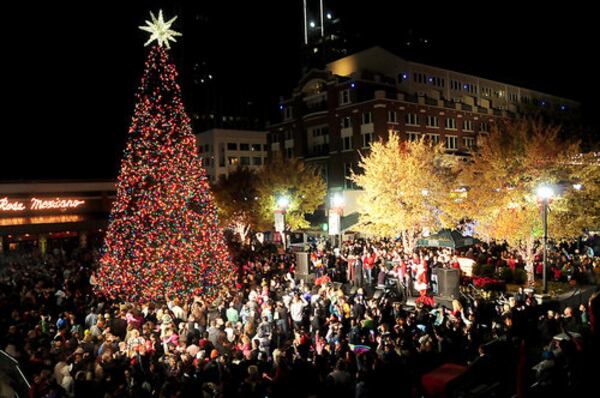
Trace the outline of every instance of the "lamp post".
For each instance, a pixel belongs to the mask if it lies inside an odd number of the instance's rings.
[[[285,196],[280,196],[276,201],[277,206],[274,213],[275,219],[275,230],[281,234],[283,245],[284,250],[287,249],[287,241],[285,233],[285,213],[289,206],[289,198]]]
[[[345,203],[344,199],[342,195],[338,193],[334,195],[331,199],[330,203],[329,218],[329,226],[328,230],[330,235],[338,236],[339,248],[341,249],[342,240],[341,221],[341,217],[343,214],[343,208]]]
[[[547,222],[548,204],[553,195],[553,191],[551,187],[547,186],[540,186],[537,190],[537,194],[538,198],[542,201],[543,209],[543,213],[542,217],[543,223],[543,241],[544,245],[543,250],[543,293],[546,294],[547,292],[547,232]]]

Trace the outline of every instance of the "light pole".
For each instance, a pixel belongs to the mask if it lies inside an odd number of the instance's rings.
[[[542,218],[543,222],[543,240],[544,244],[543,251],[543,293],[546,294],[547,292],[547,269],[546,271],[547,263],[547,220],[548,204],[553,195],[553,191],[551,187],[547,186],[540,186],[537,190],[537,194],[538,198],[542,201],[543,209],[543,214]]]
[[[338,193],[334,195],[331,199],[330,203],[329,218],[329,226],[328,230],[330,235],[338,235],[339,249],[341,250],[342,241],[341,218],[343,212],[343,208],[345,203],[344,199],[342,195]]]
[[[275,230],[281,234],[283,245],[284,250],[288,249],[287,248],[287,240],[285,234],[285,213],[289,206],[289,198],[285,196],[280,196],[276,201],[277,206],[274,213],[275,217]]]

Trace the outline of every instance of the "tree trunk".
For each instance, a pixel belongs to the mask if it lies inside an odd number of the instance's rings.
[[[246,240],[250,229],[250,225],[241,223],[237,223],[235,227],[235,232],[239,235],[242,245],[246,245]]]
[[[401,235],[404,251],[406,253],[412,253],[414,249],[415,245],[415,233],[414,229],[409,229],[411,230],[406,230],[401,233]]]

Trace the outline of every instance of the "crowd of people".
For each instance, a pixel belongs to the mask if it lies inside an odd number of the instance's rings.
[[[396,396],[418,397],[428,392],[421,378],[445,362],[465,366],[460,389],[479,385],[496,386],[501,395],[510,395],[524,388],[537,389],[541,392],[576,391],[584,385],[590,373],[584,364],[593,351],[598,300],[596,295],[579,306],[558,311],[541,308],[531,294],[521,292],[500,303],[477,299],[470,301],[455,299],[448,308],[429,302],[420,302],[412,309],[393,297],[371,294],[390,276],[398,279],[401,289],[429,291],[429,271],[436,266],[457,266],[456,252],[428,250],[405,254],[397,242],[357,240],[345,243],[340,250],[326,246],[312,249],[310,260],[321,280],[317,285],[297,277],[294,253],[273,251],[267,246],[238,252],[239,285],[209,304],[200,297],[166,297],[163,303],[144,304],[108,301],[91,293],[90,280],[99,253],[95,247],[58,250],[42,255],[36,251],[0,255],[0,348],[16,359],[31,384],[30,397],[279,397],[319,397],[324,396],[373,397],[392,392]],[[464,254],[483,262],[511,260],[500,248],[480,248]]]

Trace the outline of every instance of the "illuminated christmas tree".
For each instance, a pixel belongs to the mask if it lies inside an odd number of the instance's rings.
[[[234,272],[221,231],[218,226],[217,212],[205,173],[197,153],[196,142],[182,102],[180,88],[176,81],[177,73],[168,53],[169,44],[179,33],[172,31],[170,27],[175,18],[165,22],[160,11],[157,19],[152,13],[148,26],[140,28],[153,34],[147,44],[157,41],[149,50],[141,83],[136,96],[137,100],[117,186],[117,195],[111,214],[103,252],[97,274],[97,291],[107,297],[139,302],[164,301],[165,295],[183,297],[197,294],[210,301],[223,289],[227,288],[232,284]]]

